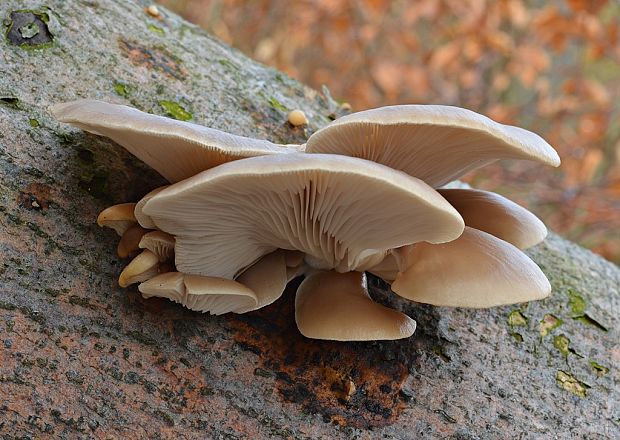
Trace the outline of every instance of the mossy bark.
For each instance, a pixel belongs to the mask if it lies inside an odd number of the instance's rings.
[[[0,14],[4,26],[0,52],[0,433],[7,437],[56,438],[94,437],[205,438],[508,438],[620,438],[620,269],[555,235],[529,253],[550,277],[555,292],[550,299],[526,305],[475,311],[420,306],[396,299],[379,280],[371,280],[373,296],[407,312],[418,321],[418,331],[410,340],[350,344],[304,340],[293,323],[292,290],[271,307],[247,315],[214,317],[193,313],[165,301],[142,299],[135,289],[123,290],[115,282],[124,263],[115,258],[116,235],[95,225],[96,214],[108,204],[133,201],[164,181],[109,140],[88,135],[52,120],[48,108],[53,103],[88,97],[129,104],[149,112],[178,117],[227,131],[284,142],[300,142],[340,111],[333,100],[249,59],[163,9],[159,19],[144,13],[145,3],[122,0],[66,1],[2,0]],[[302,108],[311,121],[306,131],[286,124],[286,109]]]

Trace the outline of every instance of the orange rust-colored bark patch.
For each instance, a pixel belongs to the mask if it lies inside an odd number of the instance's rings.
[[[49,205],[51,189],[48,185],[41,184],[36,182],[30,184],[19,193],[18,202],[21,206],[27,209],[42,210],[46,210]]]
[[[179,80],[184,80],[187,76],[187,72],[180,64],[180,60],[176,57],[165,50],[161,48],[150,48],[136,42],[120,39],[118,43],[122,53],[134,64],[138,66],[143,66],[149,69],[152,69]]]
[[[408,374],[408,366],[414,363],[416,343],[412,340],[369,342],[344,342],[314,340],[303,337],[296,328],[294,317],[294,291],[299,283],[292,283],[280,300],[270,306],[255,312],[230,318],[232,328],[236,330],[235,341],[243,348],[259,355],[261,367],[274,372],[278,389],[282,397],[287,401],[299,404],[307,411],[321,414],[326,421],[359,428],[381,427],[394,423],[405,406],[406,399],[400,391]]]

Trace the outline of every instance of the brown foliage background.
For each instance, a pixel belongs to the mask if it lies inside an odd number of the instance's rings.
[[[326,84],[334,97],[350,103],[354,110],[399,103],[436,103],[462,106],[487,115],[498,121],[522,126],[540,134],[559,150],[563,162],[560,170],[507,161],[487,167],[465,179],[474,186],[499,192],[532,209],[554,230],[620,264],[620,2],[613,0],[392,0],[316,0],[312,1],[256,0],[159,0],[165,5],[211,31],[221,39],[251,56],[319,89]]]

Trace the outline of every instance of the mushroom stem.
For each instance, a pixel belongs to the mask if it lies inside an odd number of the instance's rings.
[[[416,326],[415,321],[401,312],[388,308],[373,301],[368,294],[365,274],[358,272],[338,273],[333,271],[325,272],[318,271],[312,274],[303,281],[297,290],[295,305],[295,317],[298,328],[303,335],[310,338],[345,341],[388,340],[406,338],[413,334]]]

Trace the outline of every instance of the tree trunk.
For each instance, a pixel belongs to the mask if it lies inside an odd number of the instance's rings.
[[[144,3],[124,0],[51,0],[46,2],[3,0],[0,5],[5,34],[0,45],[0,429],[5,437],[52,438],[422,438],[620,438],[620,270],[603,259],[552,234],[546,242],[529,252],[550,278],[555,292],[549,299],[525,305],[477,311],[424,306],[398,300],[380,280],[372,279],[374,297],[405,311],[419,323],[413,338],[393,342],[339,343],[304,339],[295,328],[292,290],[269,308],[248,314],[217,317],[199,314],[162,300],[143,300],[135,288],[119,289],[116,281],[123,264],[115,255],[116,235],[95,225],[97,213],[110,204],[136,200],[164,180],[112,142],[55,122],[47,108],[54,103],[87,97],[128,104],[149,112],[190,118],[198,123],[238,134],[291,143],[301,141],[340,112],[333,100],[245,57],[194,26],[160,8],[160,18],[147,14]],[[306,131],[286,124],[287,109],[303,109],[311,121]]]

